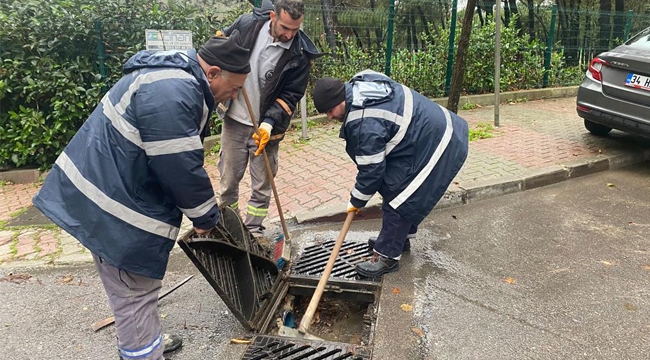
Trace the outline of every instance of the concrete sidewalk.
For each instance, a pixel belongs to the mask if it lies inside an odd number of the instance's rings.
[[[583,122],[575,113],[575,97],[502,104],[500,110],[500,127],[491,131],[491,138],[472,141],[467,161],[438,207],[455,205],[546,185],[588,174],[650,160],[650,141],[615,131],[607,138],[594,137],[584,129]],[[344,141],[338,137],[340,123],[326,123],[317,125],[309,129],[310,140],[300,140],[301,130],[291,131],[281,145],[279,170],[276,181],[285,218],[299,222],[337,220],[343,215],[356,174],[355,166],[344,151]],[[54,226],[40,227],[14,227],[3,225],[0,229],[0,266],[29,265],[43,263],[56,264],[91,260],[90,254],[71,237]],[[0,185],[0,221],[9,221],[31,204],[31,199],[41,184]],[[493,124],[493,106],[487,106],[470,110],[463,110],[458,113],[470,123],[470,128],[475,128],[480,124]],[[205,166],[216,190],[219,186],[219,175],[216,164],[218,155],[207,155]],[[276,204],[272,201],[267,229],[280,231]],[[242,183],[240,203],[244,209],[250,194],[248,173]],[[377,216],[379,196],[375,196],[361,217]]]

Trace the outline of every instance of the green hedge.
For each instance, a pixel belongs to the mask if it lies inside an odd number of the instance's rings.
[[[202,44],[217,30],[231,23],[239,15],[250,10],[250,5],[245,2],[227,10],[223,9],[223,1],[217,0],[202,7],[170,1],[165,7],[155,0],[2,0],[0,8],[0,170],[26,166],[48,168],[97,104],[106,89],[120,78],[123,63],[136,52],[144,48],[144,29],[180,29],[192,31],[195,46]],[[442,96],[444,92],[448,29],[434,38],[426,39],[426,46],[420,51],[394,50],[392,62],[392,77],[428,96]],[[503,28],[501,86],[502,91],[541,87],[544,47],[537,42],[515,35],[513,28]],[[339,38],[336,56],[326,56],[316,61],[310,77],[333,76],[348,80],[354,73],[367,68],[384,72],[385,50],[368,50],[352,40]],[[464,86],[466,93],[491,92],[493,87],[494,27],[490,25],[473,29]],[[552,58],[551,85],[579,83],[583,71],[562,66],[562,53],[555,53]],[[106,78],[102,77],[99,70],[98,28],[101,32],[105,52]],[[322,46],[321,34],[310,34]],[[312,101],[308,100],[308,113],[314,114]]]
[[[100,100],[104,90],[121,77],[122,64],[137,51],[144,49],[144,29],[183,29],[192,31],[195,45],[204,43],[224,23],[230,23],[240,11],[228,15],[211,12],[211,7],[200,8],[192,5],[171,3],[164,7],[154,0],[123,1],[119,0],[2,0],[0,6],[0,169],[25,166],[49,167]],[[97,23],[100,27],[106,52],[106,78],[102,79],[99,71],[98,46],[99,33],[95,27]]]

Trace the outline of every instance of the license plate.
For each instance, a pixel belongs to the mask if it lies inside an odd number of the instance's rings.
[[[650,77],[645,76],[632,73],[629,73],[626,79],[625,85],[628,86],[639,89],[644,89],[642,90],[650,91]]]

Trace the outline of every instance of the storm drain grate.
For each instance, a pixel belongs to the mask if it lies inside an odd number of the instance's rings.
[[[198,236],[191,230],[178,241],[179,245],[236,317],[247,329],[263,332],[269,324],[272,316],[282,298],[286,295],[288,284],[283,280],[282,275],[273,262],[242,225],[238,215],[230,208],[220,208],[222,219],[217,226],[208,236]]]
[[[333,269],[327,284],[326,291],[360,295],[356,300],[372,302],[374,298],[374,292],[380,287],[381,279],[371,279],[360,277],[354,267],[359,263],[365,261],[370,257],[367,243],[347,241],[343,244],[335,262]],[[294,293],[302,287],[315,289],[325,268],[335,244],[335,240],[331,240],[305,247],[291,268],[290,281]]]
[[[317,341],[258,335],[247,349],[241,360],[272,360],[276,359],[293,360],[370,360],[370,351],[365,347],[348,344],[322,341]]]

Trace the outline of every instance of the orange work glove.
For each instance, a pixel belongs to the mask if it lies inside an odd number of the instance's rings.
[[[259,135],[256,133],[253,134],[252,137],[255,141],[255,142],[258,147],[254,154],[256,156],[260,155],[267,144],[270,138],[270,134],[273,128],[273,126],[266,122],[263,122],[259,127]]]
[[[354,212],[356,216],[357,213],[358,214],[360,209],[355,207],[349,202],[347,206],[347,213]]]

